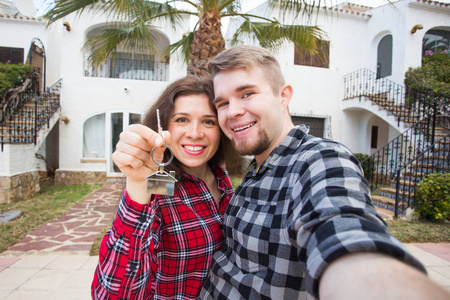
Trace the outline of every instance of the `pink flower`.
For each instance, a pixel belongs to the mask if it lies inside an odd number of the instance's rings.
[[[439,52],[442,54],[448,54],[448,50],[444,50],[444,51]]]
[[[426,50],[425,52],[425,56],[428,56],[433,55],[433,51],[431,50]]]

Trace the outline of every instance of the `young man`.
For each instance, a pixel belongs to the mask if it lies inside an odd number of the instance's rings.
[[[372,205],[367,182],[356,159],[347,148],[335,142],[314,137],[307,134],[308,129],[304,126],[294,127],[287,108],[293,94],[292,87],[285,83],[279,64],[270,52],[261,48],[249,46],[238,46],[222,52],[209,65],[213,76],[216,106],[220,126],[242,155],[254,155],[254,160],[226,210],[224,221],[226,247],[214,255],[211,273],[200,295],[201,299],[304,299],[313,298],[330,299],[442,299],[450,295],[426,277],[424,267],[392,236]]]

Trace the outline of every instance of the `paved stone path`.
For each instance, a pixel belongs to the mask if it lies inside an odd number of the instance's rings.
[[[117,207],[125,184],[121,182],[107,182],[100,189],[86,197],[86,199],[74,206],[68,213],[57,220],[45,224],[35,230],[28,233],[27,236],[18,243],[7,250],[5,254],[10,254],[18,252],[53,252],[58,251],[89,252],[93,243],[103,228],[110,224],[117,210]]]

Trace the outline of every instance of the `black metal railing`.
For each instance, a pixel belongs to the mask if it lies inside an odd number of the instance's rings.
[[[424,119],[425,116],[434,114],[436,109],[436,116],[449,116],[449,109],[450,99],[442,95],[430,92],[426,94],[416,92],[406,88],[403,86],[385,78],[378,78],[375,72],[365,69],[361,69],[344,76],[344,100],[355,98],[361,99],[365,97],[395,117],[399,126],[401,121],[406,124],[413,124],[420,120]],[[440,118],[439,122],[448,128],[450,125],[447,118]]]
[[[124,79],[158,81],[169,81],[169,70],[170,64],[157,61],[139,60],[132,60],[124,59],[122,60],[116,60],[114,63],[110,62],[104,64],[98,68],[90,67],[85,70],[85,76],[88,77],[117,78]]]
[[[428,149],[438,139],[444,135],[446,130],[442,125],[444,118],[437,118],[438,109],[434,106],[430,110],[408,129],[390,141],[384,146],[375,152],[369,157],[361,163],[367,179],[369,180],[372,191],[383,185],[396,176],[398,170],[409,164],[419,155]]]
[[[376,73],[365,69],[361,69],[344,77],[345,91],[344,99],[359,98],[360,102],[363,97],[387,111],[387,113],[396,117],[398,124],[402,123],[411,127],[378,150],[361,163],[371,187],[372,192],[381,186],[394,182],[396,204],[394,209],[397,217],[399,209],[402,213],[414,200],[414,186],[408,188],[408,193],[403,187],[404,170],[410,166],[415,166],[417,160],[442,142],[442,137],[448,133],[450,126],[450,99],[446,96],[430,92],[425,94],[415,92],[384,78],[377,79]],[[423,179],[422,173],[418,172],[408,173],[408,178],[417,182]],[[443,157],[449,157],[449,146],[442,148]]]
[[[450,134],[447,134],[446,136],[438,140],[435,144],[431,145],[424,151],[419,154],[407,164],[397,170],[395,185],[396,192],[395,199],[395,218],[400,214],[398,213],[404,214],[407,207],[411,206],[415,199],[415,193],[416,189],[425,176],[432,173],[446,173],[450,171]]]
[[[8,105],[5,106],[5,111],[11,111],[6,118],[2,118],[0,125],[1,151],[3,151],[4,144],[27,143],[36,143],[37,133],[45,124],[49,125],[49,121],[52,116],[60,107],[60,97],[59,93],[62,81],[60,78],[55,84],[48,88],[46,92],[37,97],[32,98],[33,94],[25,93],[20,94],[21,100],[21,105],[14,108],[8,108]]]

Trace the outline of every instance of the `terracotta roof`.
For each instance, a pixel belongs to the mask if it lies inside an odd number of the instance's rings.
[[[346,14],[360,16],[370,18],[372,15],[365,12],[374,9],[371,7],[357,4],[353,4],[348,2],[346,2],[339,5],[331,7],[321,7],[325,10],[335,12],[344,13]]]
[[[5,14],[0,13],[0,19],[9,19],[20,20],[37,21],[42,21],[42,18],[37,18],[33,17],[23,16],[20,14],[13,15]]]
[[[446,3],[437,1],[421,0],[416,0],[417,3],[422,3],[431,5],[439,7],[450,7],[450,3]]]

